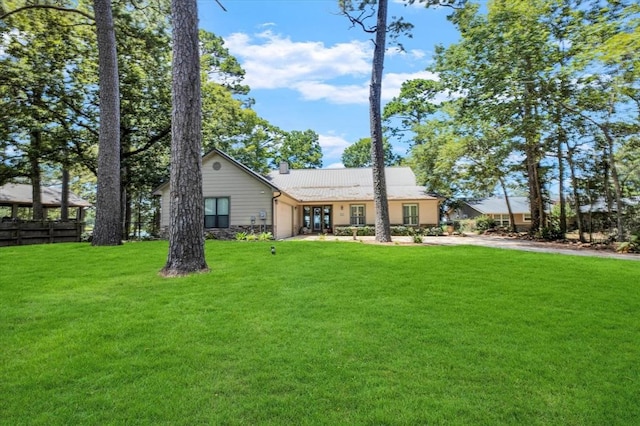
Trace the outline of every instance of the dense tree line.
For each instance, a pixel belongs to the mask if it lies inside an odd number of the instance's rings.
[[[118,214],[104,210],[108,217],[117,221],[125,239],[132,231],[133,216],[152,218],[151,190],[169,177],[171,122],[171,47],[170,2],[165,0],[74,2],[61,0],[34,5],[28,2],[3,2],[0,15],[0,118],[4,125],[0,128],[0,183],[24,179],[37,186],[41,180],[51,183],[69,173],[71,187],[94,202],[100,131],[116,131],[118,147],[111,146],[103,152],[116,155],[111,161],[119,168],[119,202],[108,202],[110,206],[117,205]],[[202,73],[202,151],[220,148],[258,172],[266,172],[279,161],[288,161],[295,167],[322,167],[321,150],[316,132],[310,131],[284,131],[262,119],[251,108],[250,88],[243,84],[244,71],[224,46],[222,38],[200,29],[199,48]],[[95,9],[96,5],[112,6],[116,60],[104,69],[118,73],[119,124],[101,129],[98,44],[97,29],[105,14]],[[38,201],[35,197],[34,217],[39,217]]]
[[[495,0],[487,3],[486,11],[473,2],[454,11],[449,19],[460,31],[461,41],[447,47],[437,46],[434,64],[428,69],[439,74],[439,81],[411,81],[404,83],[401,94],[385,107],[385,118],[394,120],[393,135],[412,135],[409,162],[428,189],[448,197],[485,196],[497,191],[502,195],[527,194],[531,203],[532,233],[546,231],[551,227],[561,235],[565,234],[567,219],[571,211],[582,238],[586,233],[583,211],[597,199],[603,200],[617,238],[624,239],[632,227],[627,200],[640,195],[639,129],[640,123],[640,6],[634,1],[531,0]],[[549,203],[557,197],[559,217],[550,221]]]

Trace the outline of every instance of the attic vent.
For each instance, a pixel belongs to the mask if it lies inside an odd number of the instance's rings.
[[[221,169],[221,163],[219,162],[214,162],[212,166],[213,170],[216,170],[217,171]]]
[[[279,173],[282,174],[289,174],[289,166],[287,162],[281,161],[279,167]]]

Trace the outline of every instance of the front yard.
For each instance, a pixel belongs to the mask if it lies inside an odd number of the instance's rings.
[[[466,247],[437,247],[301,241],[263,242],[207,241],[207,254],[212,273],[176,279],[162,279],[158,274],[168,253],[166,242],[129,243],[121,247],[92,247],[83,243],[0,248],[0,422],[4,424],[441,424],[635,424],[640,417],[640,283],[640,262]]]

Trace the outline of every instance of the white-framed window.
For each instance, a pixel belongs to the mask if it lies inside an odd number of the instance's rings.
[[[418,205],[416,204],[403,204],[403,225],[419,225]]]
[[[363,226],[366,224],[365,219],[366,219],[365,212],[365,205],[357,204],[359,205],[353,204],[355,205],[350,205],[350,224],[353,226]]]
[[[507,227],[510,225],[510,221],[509,216],[508,214],[493,214],[492,216],[497,226],[502,227]]]
[[[205,207],[204,228],[229,228],[229,215],[230,201],[229,197],[205,197],[204,200]]]
[[[523,221],[526,222],[531,222],[532,218],[531,214],[530,213],[527,213],[523,214]]]

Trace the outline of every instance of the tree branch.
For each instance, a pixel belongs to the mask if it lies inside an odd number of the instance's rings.
[[[141,147],[137,149],[123,153],[121,158],[125,159],[133,156],[145,151],[153,146],[157,142],[166,136],[171,133],[171,126],[168,126],[152,137]]]
[[[0,16],[0,20],[3,20],[12,15],[26,10],[33,9],[50,9],[65,12],[70,12],[79,14],[90,20],[95,20],[94,16],[80,10],[51,5],[27,5],[8,12]]]

